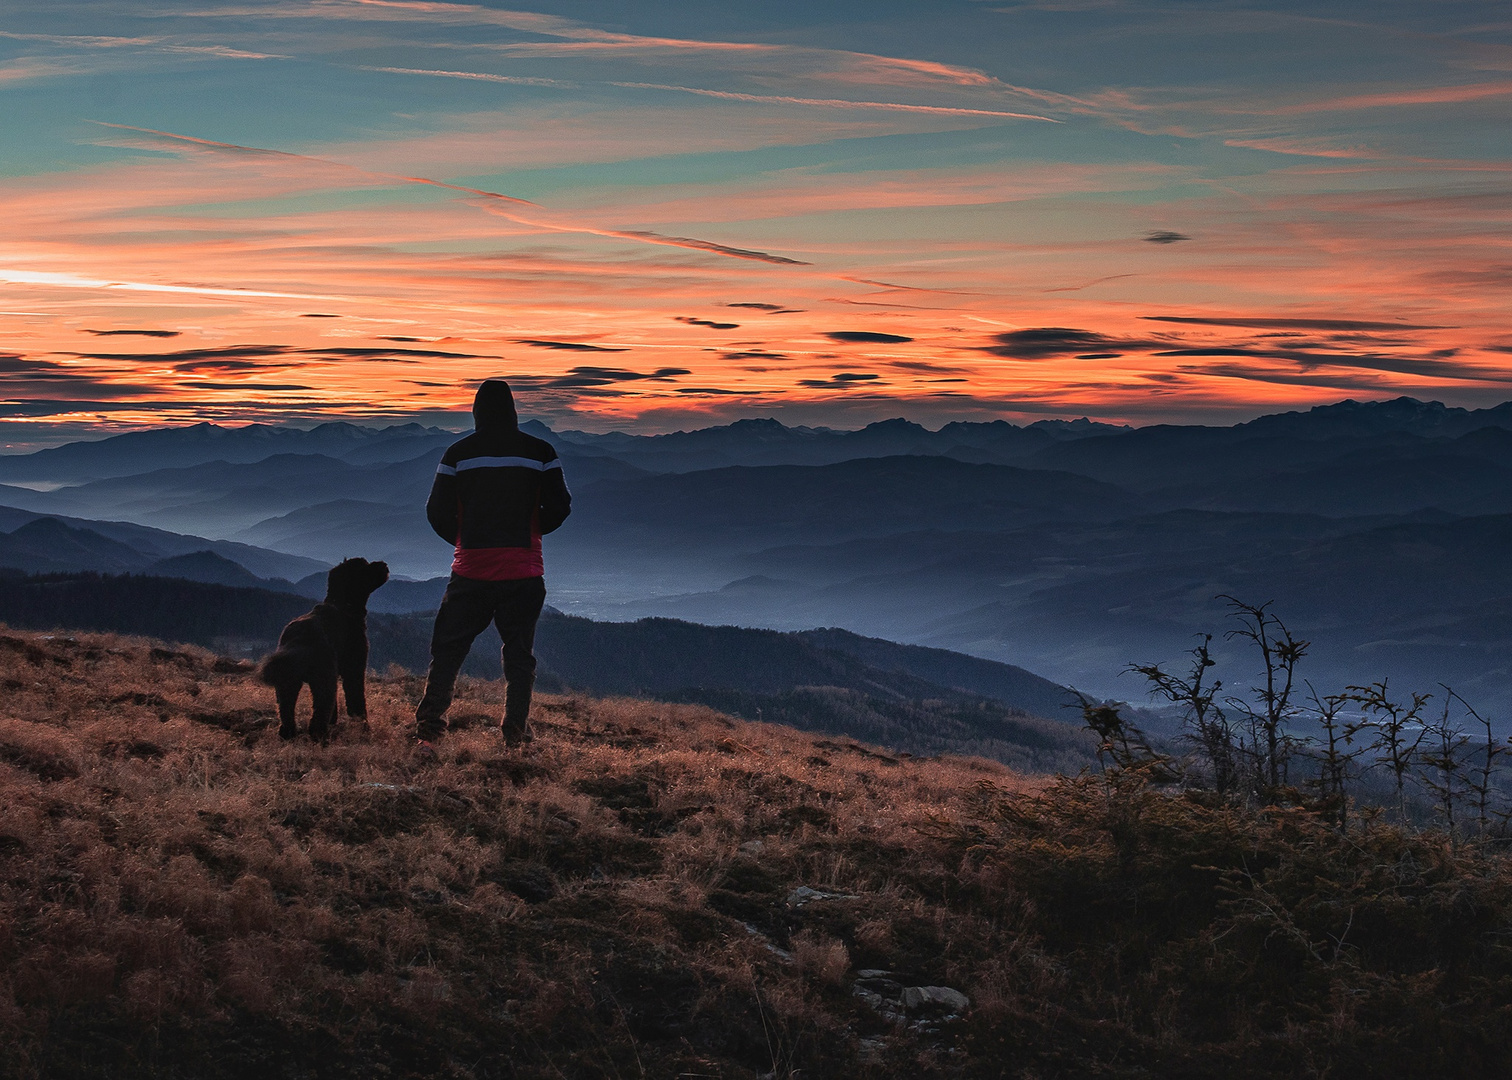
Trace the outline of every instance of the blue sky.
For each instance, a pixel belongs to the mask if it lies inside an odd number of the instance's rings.
[[[847,427],[881,417],[1226,421],[1346,397],[1415,396],[1481,406],[1508,398],[1509,103],[1512,99],[1512,11],[1494,3],[1046,3],[482,4],[382,1],[11,3],[0,12],[0,184],[12,221],[0,248],[0,440],[15,450],[91,431],[191,420],[435,419],[457,410],[479,377],[505,375],[539,416],[584,427],[664,430],[754,414]]]

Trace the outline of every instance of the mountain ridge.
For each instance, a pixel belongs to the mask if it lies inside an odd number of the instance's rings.
[[[127,522],[112,522],[33,512],[0,505],[0,568],[33,569],[58,560],[59,551],[44,549],[27,552],[16,549],[7,538],[44,520],[88,537],[77,537],[105,553],[103,558],[90,557],[67,563],[64,569],[106,572],[116,569],[136,570],[162,559],[208,551],[237,565],[263,580],[284,580],[327,569],[329,564],[250,545],[176,533]],[[7,555],[20,558],[21,562],[6,562]],[[13,530],[8,535],[2,531],[8,526]]]
[[[710,456],[742,441],[775,445],[833,446],[832,457],[822,461],[761,461],[765,464],[825,464],[854,457],[919,452],[945,454],[957,445],[985,448],[1006,438],[1019,440],[1016,454],[1062,442],[1151,431],[1087,420],[1043,420],[1020,426],[1007,421],[953,421],[934,431],[902,418],[880,421],[852,431],[786,425],[769,417],[743,419],[707,428],[650,435],[611,432],[599,434],[569,429],[556,431],[535,419],[521,425],[535,435],[601,454],[662,459],[664,465],[688,456],[700,468],[721,463]],[[99,440],[78,441],[25,454],[0,455],[0,483],[17,480],[97,479],[130,474],[144,452],[157,464],[191,464],[197,454],[248,463],[278,452],[332,451],[333,456],[369,463],[362,455],[387,442],[397,453],[417,447],[428,453],[461,433],[412,423],[372,428],[338,421],[310,428],[262,424],[228,427],[205,423],[129,432]],[[1366,401],[1349,399],[1307,410],[1268,414],[1227,427],[1187,426],[1188,430],[1235,433],[1229,437],[1250,438],[1265,434],[1315,438],[1406,432],[1428,437],[1459,436],[1484,427],[1512,429],[1512,400],[1490,408],[1472,410],[1405,397]]]

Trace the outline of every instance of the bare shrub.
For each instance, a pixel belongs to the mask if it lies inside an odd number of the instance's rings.
[[[820,932],[805,929],[795,936],[792,943],[792,952],[794,960],[800,971],[819,982],[833,986],[839,984],[850,968],[850,954],[843,942]]]

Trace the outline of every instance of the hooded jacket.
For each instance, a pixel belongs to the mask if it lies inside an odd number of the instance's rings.
[[[456,546],[452,569],[459,576],[481,580],[513,580],[543,575],[541,536],[558,528],[569,515],[571,500],[557,455],[551,444],[520,431],[512,394],[506,382],[491,380],[480,385],[473,407],[475,431],[450,446],[441,459],[426,507],[427,517],[436,534]]]

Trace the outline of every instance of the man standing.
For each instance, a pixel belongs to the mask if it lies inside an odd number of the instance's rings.
[[[439,465],[425,511],[436,534],[456,547],[451,577],[436,618],[425,694],[416,711],[418,749],[422,756],[434,756],[433,742],[444,734],[456,678],[476,636],[493,621],[501,637],[503,666],[507,686],[503,734],[508,746],[519,746],[533,737],[528,721],[536,664],[533,652],[534,633],[545,599],[541,537],[559,527],[570,513],[571,499],[556,452],[548,443],[520,431],[512,392],[505,381],[487,380],[479,388],[472,408],[476,431],[448,447]]]

